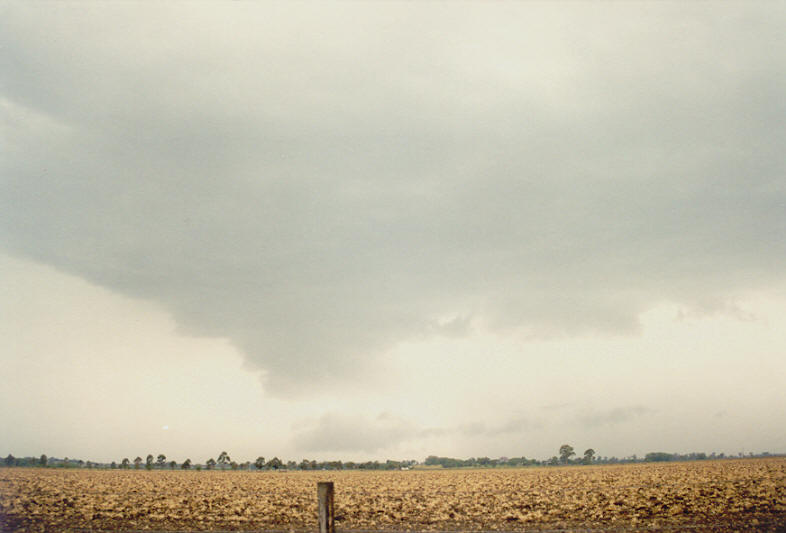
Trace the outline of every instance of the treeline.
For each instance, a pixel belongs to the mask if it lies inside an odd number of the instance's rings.
[[[660,462],[683,461],[711,460],[742,457],[759,458],[774,456],[768,452],[763,452],[756,454],[753,453],[733,455],[728,456],[723,453],[716,454],[714,452],[708,455],[703,452],[695,452],[684,454],[661,452],[653,452],[645,454],[644,462]]]
[[[415,460],[395,460],[358,462],[348,461],[320,461],[304,459],[300,462],[282,460],[277,457],[267,460],[261,456],[254,461],[237,462],[231,459],[227,452],[223,451],[215,459],[211,457],[203,463],[195,463],[189,458],[180,463],[168,460],[164,454],[160,454],[156,457],[149,453],[144,461],[139,455],[131,461],[128,457],[109,463],[103,463],[65,458],[50,458],[46,456],[17,458],[10,454],[1,461],[0,465],[8,467],[44,467],[67,468],[86,468],[150,470],[178,469],[187,470],[246,470],[250,471],[289,470],[395,470],[408,469],[420,463]]]
[[[454,468],[483,468],[506,467],[543,466],[637,463],[646,462],[687,461],[710,460],[733,458],[758,458],[774,456],[768,452],[763,452],[758,454],[750,453],[746,454],[740,453],[735,456],[727,456],[723,453],[718,454],[714,452],[709,455],[703,452],[694,452],[686,454],[659,452],[648,453],[642,458],[635,455],[620,458],[616,457],[599,456],[592,448],[586,449],[582,456],[577,456],[573,447],[565,443],[559,449],[558,454],[547,460],[528,459],[522,456],[513,458],[501,457],[497,459],[492,459],[487,457],[460,459],[448,457],[430,456],[426,458],[425,465],[431,467]]]
[[[475,468],[512,467],[531,466],[540,464],[540,461],[533,459],[528,459],[524,456],[511,458],[503,457],[496,459],[492,459],[488,457],[461,459],[446,457],[432,456],[427,457],[424,464],[427,466],[437,466],[445,468],[452,468],[471,467]]]
[[[96,468],[106,469],[187,470],[215,470],[276,471],[301,470],[407,470],[422,464],[415,460],[396,460],[357,462],[349,461],[320,461],[304,459],[299,462],[282,460],[277,457],[267,460],[261,456],[254,461],[236,462],[223,450],[216,458],[209,458],[203,463],[195,463],[188,459],[180,463],[170,460],[163,454],[158,455],[148,454],[144,460],[138,456],[133,460],[125,457],[118,462],[104,463],[65,458],[50,458],[46,456],[17,458],[10,454],[0,461],[0,466],[13,467]],[[565,444],[560,447],[559,454],[547,460],[528,459],[524,456],[511,458],[503,457],[494,459],[485,457],[463,459],[447,457],[428,456],[423,463],[428,468],[482,468],[609,464],[682,461],[695,461],[740,458],[759,458],[781,456],[767,452],[731,455],[697,452],[684,454],[661,452],[651,452],[642,457],[634,455],[621,458],[598,456],[593,449],[587,449],[582,456],[577,456],[572,446]]]

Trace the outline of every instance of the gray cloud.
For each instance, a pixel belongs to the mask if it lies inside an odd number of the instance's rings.
[[[372,418],[357,414],[327,412],[318,419],[296,425],[291,443],[295,449],[305,452],[360,452],[373,453],[386,448],[391,448],[406,442],[435,438],[459,439],[464,440],[468,438],[496,438],[523,433],[543,428],[544,424],[540,421],[521,417],[512,418],[500,424],[490,424],[478,421],[447,427],[423,427],[404,418],[388,413],[382,413]]]
[[[655,410],[642,406],[631,406],[629,407],[619,407],[606,410],[596,411],[588,411],[578,414],[575,419],[580,424],[586,428],[592,428],[602,426],[609,426],[624,423],[637,418],[655,413]]]
[[[557,411],[566,409],[572,406],[574,404],[568,403],[562,403],[558,404],[552,404],[544,405],[540,406],[540,410],[541,409],[549,411]]]
[[[782,281],[786,223],[783,148],[786,51],[781,36],[783,6],[613,6],[600,13],[588,6],[503,5],[473,6],[347,5],[337,9],[266,6],[160,8],[144,5],[30,7],[6,4],[0,19],[0,108],[4,151],[0,166],[0,239],[11,253],[27,256],[121,292],[161,302],[191,334],[226,336],[244,351],[250,364],[266,371],[269,392],[300,395],[362,375],[378,354],[401,341],[437,335],[464,335],[476,320],[498,330],[515,328],[537,337],[591,332],[635,333],[639,313],[666,299],[707,312],[727,308],[738,292]],[[394,426],[388,438],[407,433]]]
[[[393,447],[405,441],[424,435],[422,431],[408,421],[384,412],[373,419],[358,415],[327,413],[307,426],[296,429],[292,442],[294,448],[304,452],[361,452],[372,453],[388,447]]]
[[[462,425],[452,431],[465,436],[474,436],[495,437],[513,434],[518,434],[543,428],[545,424],[541,421],[524,417],[515,417],[496,425],[489,425],[483,422],[478,422]]]

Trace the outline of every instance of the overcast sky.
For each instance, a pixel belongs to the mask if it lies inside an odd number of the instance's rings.
[[[363,459],[490,456],[551,457],[564,442],[608,456],[659,451],[786,451],[786,4],[746,2],[490,3],[2,3],[0,19],[0,454],[66,456],[105,461],[150,453],[201,462],[223,450],[242,460],[263,457]]]

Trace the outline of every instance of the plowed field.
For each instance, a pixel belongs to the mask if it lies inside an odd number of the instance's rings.
[[[365,472],[230,472],[21,469],[0,469],[0,525],[4,531],[127,530],[314,530],[317,522],[316,481],[335,481],[337,529],[450,530],[502,530],[563,529],[720,531],[738,529],[786,531],[786,458],[769,459],[613,466],[480,470]]]

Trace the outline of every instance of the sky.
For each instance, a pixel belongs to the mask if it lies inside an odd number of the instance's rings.
[[[786,39],[786,4],[779,2],[388,2],[1,3],[0,18],[0,454],[65,456],[107,461],[151,453],[202,462],[226,449],[236,459],[424,459],[427,455],[549,458],[564,444],[618,457],[655,451],[786,452]]]

